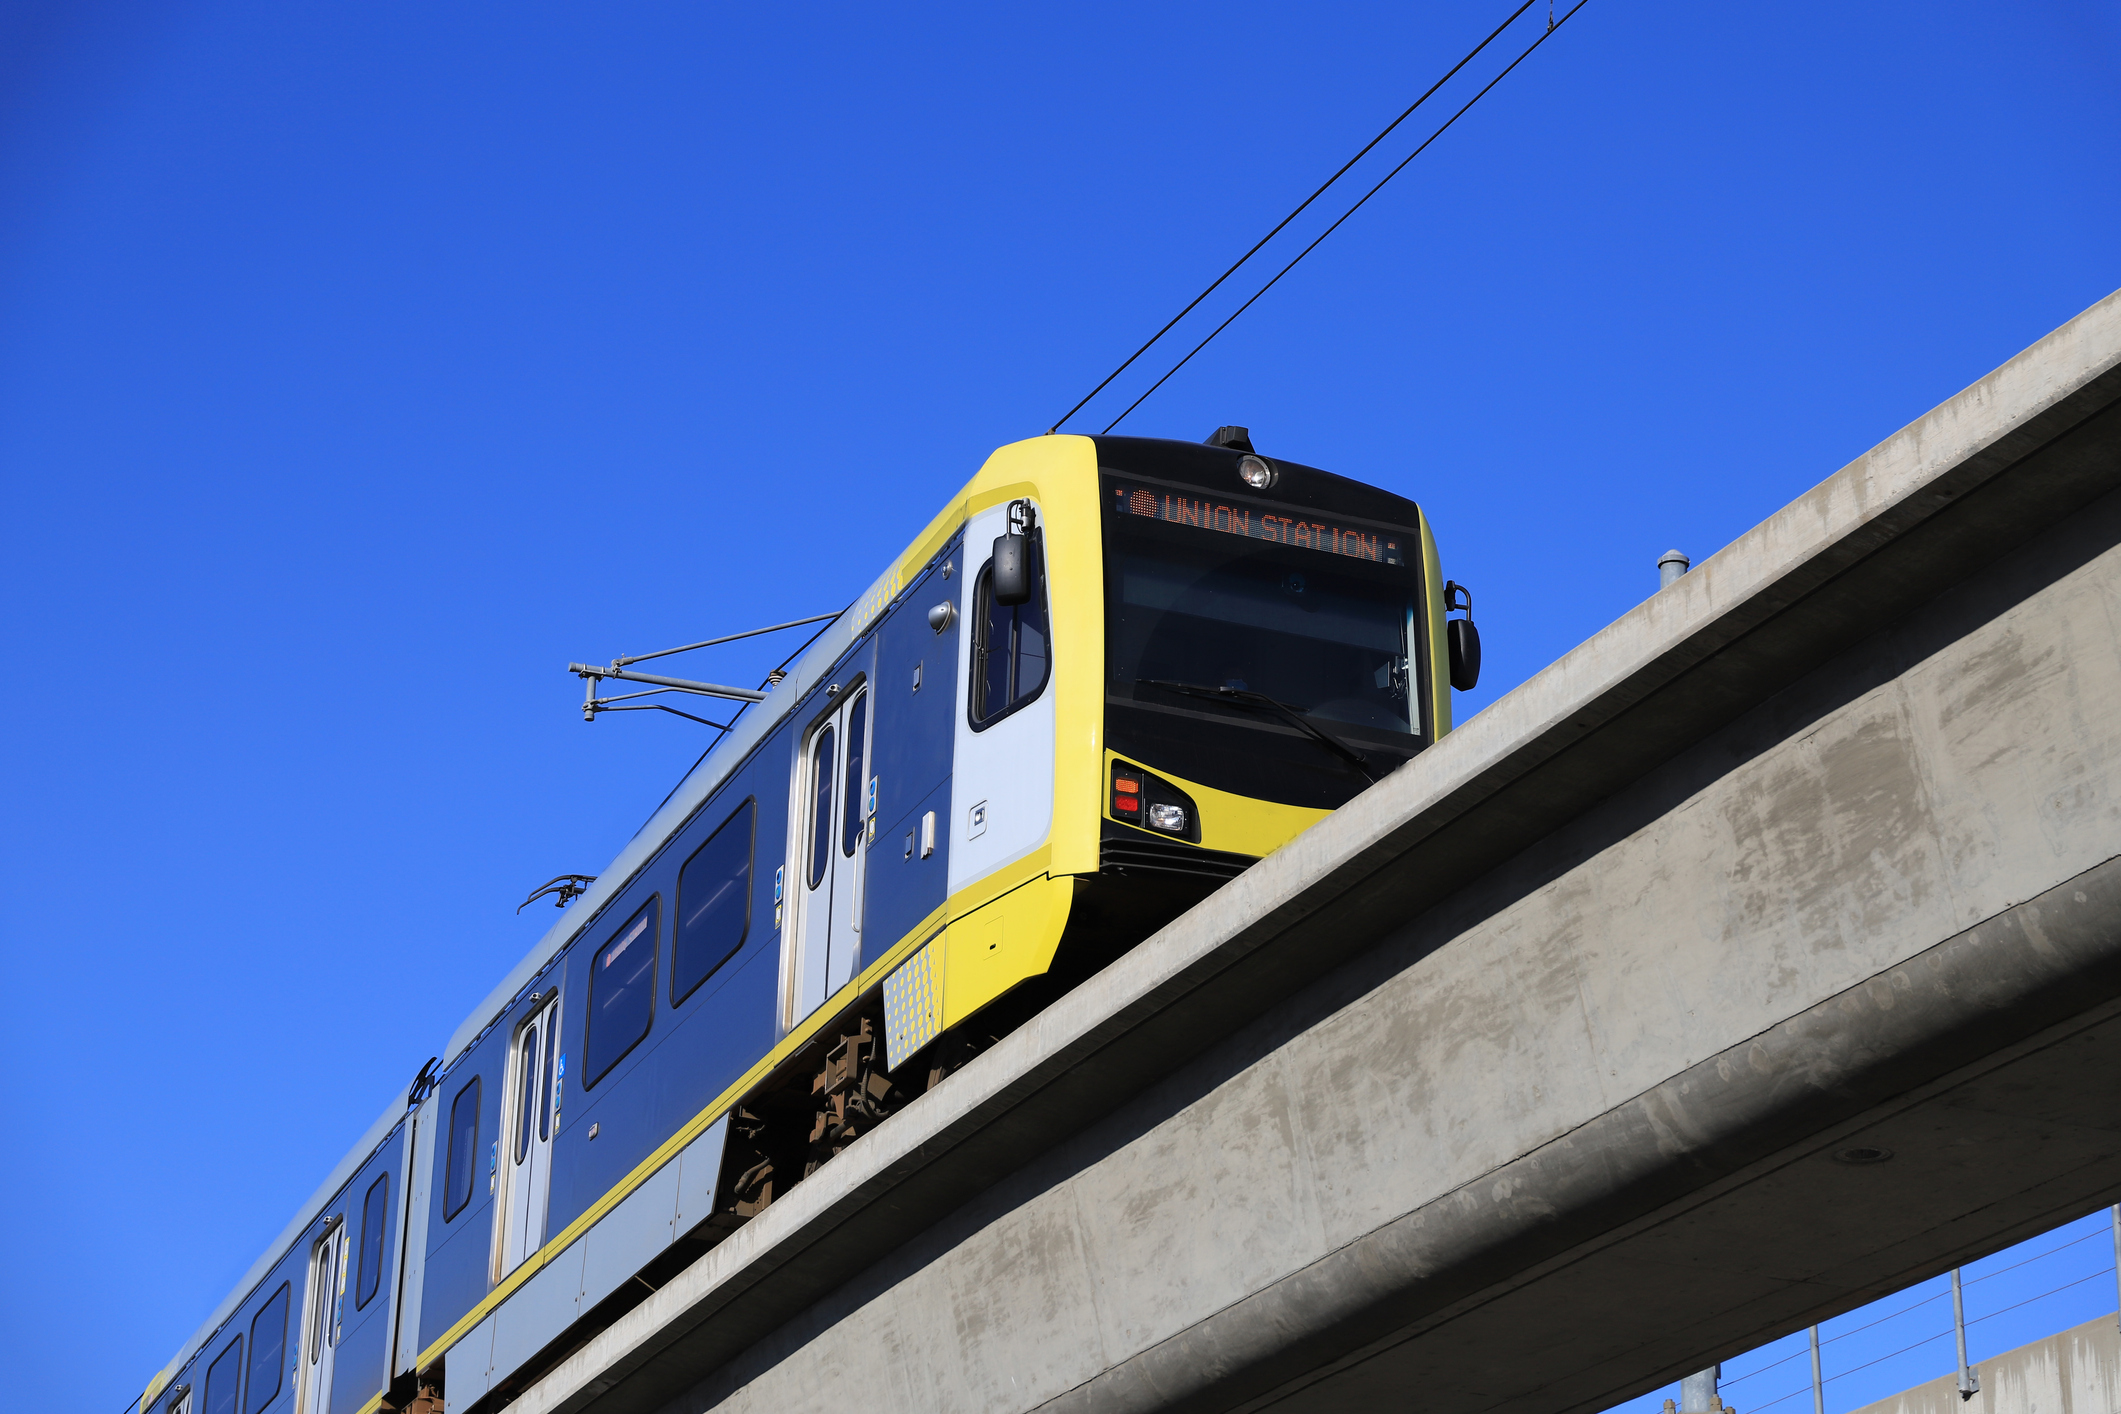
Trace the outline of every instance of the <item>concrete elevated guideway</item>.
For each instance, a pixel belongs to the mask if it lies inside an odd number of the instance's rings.
[[[2121,1181],[2121,299],[2116,294],[1864,455],[1078,989],[822,1170],[525,1391],[514,1411],[953,1411],[1591,1411],[2113,1200]]]

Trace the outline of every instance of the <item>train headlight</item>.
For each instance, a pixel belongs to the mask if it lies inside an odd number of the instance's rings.
[[[1109,801],[1110,815],[1113,820],[1198,844],[1201,827],[1194,802],[1177,786],[1142,769],[1115,760],[1113,764]]]
[[[1239,465],[1239,477],[1250,487],[1256,490],[1265,490],[1272,486],[1277,479],[1276,474],[1271,466],[1262,459],[1254,455],[1245,455]]]

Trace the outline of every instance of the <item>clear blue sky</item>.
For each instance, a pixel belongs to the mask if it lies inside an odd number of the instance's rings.
[[[374,1115],[554,916],[513,905],[553,873],[600,870],[703,746],[701,728],[654,713],[581,724],[564,666],[843,606],[995,445],[1037,432],[1502,15],[1506,4],[655,7],[118,4],[103,0],[0,2],[0,467],[6,483],[6,1041],[13,1063],[0,1348],[63,1375],[70,1402],[112,1411],[168,1358]],[[1648,593],[1662,549],[1710,552],[1896,428],[2121,284],[2121,20],[2112,1],[1751,5],[1595,0],[1559,35],[1126,426],[1184,438],[1242,422],[1268,450],[1393,487],[1430,507],[1450,574],[1473,587],[1489,655],[1476,710]],[[694,670],[740,680],[765,664],[735,651]]]

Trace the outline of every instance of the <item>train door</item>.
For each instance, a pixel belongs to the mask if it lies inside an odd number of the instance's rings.
[[[503,1278],[542,1245],[545,1233],[550,1180],[559,1021],[559,991],[555,987],[551,999],[519,1027],[512,1047],[503,1136],[505,1147],[502,1166],[505,1196],[496,1206],[496,1221],[502,1225],[496,1240],[495,1281]]]
[[[796,826],[789,856],[795,863],[796,916],[783,972],[783,1030],[792,1028],[850,979],[859,967],[866,849],[874,807],[874,780],[869,767],[870,693],[865,682],[842,694],[839,706],[813,724],[797,769],[798,809],[791,814]]]
[[[344,1223],[335,1217],[326,1233],[313,1244],[304,1310],[299,1367],[297,1414],[328,1414],[335,1351],[340,1321],[340,1304],[343,1296],[347,1243]]]

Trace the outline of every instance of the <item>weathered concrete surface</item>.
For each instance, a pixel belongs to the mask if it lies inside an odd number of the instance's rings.
[[[2121,1175],[2121,411],[2121,296],[2115,296],[1871,451],[1086,984],[804,1184],[526,1392],[514,1409],[1215,1410],[1591,1410],[2098,1205]],[[1859,1168],[1829,1157],[1856,1144],[1891,1148],[1893,1161]]]
[[[1978,1363],[1980,1391],[1963,1402],[1953,1373],[1861,1408],[1851,1414],[2121,1414],[2121,1330],[2111,1314]]]

